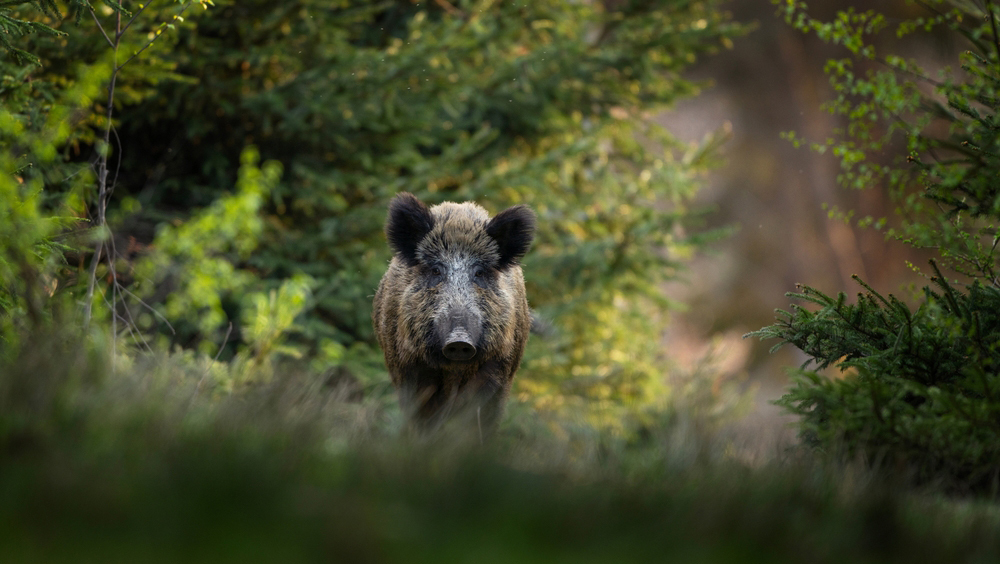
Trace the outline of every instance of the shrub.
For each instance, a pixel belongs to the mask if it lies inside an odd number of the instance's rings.
[[[898,218],[862,218],[858,224],[886,230],[887,235],[917,247],[935,249],[940,256],[932,265],[931,285],[924,287],[915,311],[891,294],[887,299],[859,279],[864,291],[852,305],[842,292],[835,299],[811,287],[790,296],[818,306],[816,312],[794,304],[791,312],[780,310],[778,323],[751,334],[797,345],[818,367],[838,366],[845,375],[832,381],[810,371],[799,372],[793,388],[778,403],[802,417],[802,435],[808,445],[851,457],[861,455],[871,461],[885,460],[922,483],[934,482],[958,491],[996,492],[1000,478],[1000,403],[1000,309],[996,257],[1000,211],[998,110],[1000,106],[1000,54],[995,7],[986,2],[985,10],[963,2],[930,2],[926,16],[903,20],[896,25],[896,37],[934,30],[963,37],[968,48],[957,57],[961,69],[945,68],[936,73],[893,53],[875,38],[891,21],[877,11],[843,11],[830,23],[809,18],[801,2],[783,2],[786,19],[796,27],[847,48],[856,56],[826,64],[837,96],[826,109],[846,118],[848,126],[826,142],[811,145],[815,150],[832,150],[842,163],[841,184],[850,187],[887,190],[897,203]],[[879,161],[883,152],[903,149],[893,162]],[[961,281],[946,277],[945,271],[963,276]]]
[[[123,84],[132,88],[116,110],[121,168],[109,214],[119,241],[133,237],[139,250],[152,243],[159,223],[187,220],[211,206],[235,182],[241,151],[253,144],[263,159],[281,163],[284,173],[260,208],[259,246],[251,254],[219,253],[248,291],[267,294],[291,277],[310,281],[310,295],[290,332],[291,345],[329,370],[343,370],[371,386],[387,380],[370,324],[371,297],[390,255],[381,232],[388,199],[405,189],[428,201],[477,199],[494,211],[525,202],[538,212],[541,228],[525,266],[531,304],[558,329],[547,342],[530,345],[515,393],[541,410],[584,413],[608,426],[667,399],[659,337],[669,309],[658,282],[673,275],[710,234],[700,232],[689,202],[724,133],[690,146],[679,142],[650,118],[701,87],[680,75],[697,57],[728,45],[743,28],[731,22],[716,0],[685,2],[389,2],[301,0],[283,3],[228,0],[206,11],[194,9],[151,54],[155,80],[122,71]],[[199,299],[213,315],[193,322],[167,303],[171,332],[163,322],[149,323],[175,345],[213,349],[226,345],[228,355],[245,345],[246,333],[227,329],[248,317],[242,291],[222,284]],[[91,59],[102,53],[104,39],[86,19],[79,28],[66,27],[65,45],[40,38],[29,46],[44,64],[36,76],[50,78],[72,58]],[[165,4],[143,14],[153,23],[177,15]],[[156,306],[169,286],[144,294]]]

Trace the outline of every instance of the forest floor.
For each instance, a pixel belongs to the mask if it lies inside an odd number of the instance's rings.
[[[0,377],[0,563],[92,562],[647,562],[995,562],[1000,560],[1000,511],[992,501],[950,498],[890,481],[861,464],[837,464],[782,445],[787,427],[775,424],[773,412],[759,411],[738,425],[718,430],[678,411],[661,413],[630,435],[552,421],[544,422],[516,404],[498,434],[481,445],[477,435],[451,429],[420,437],[407,431],[391,393],[359,402],[311,377],[277,373],[270,383],[246,383],[232,393],[202,387],[204,367],[176,357],[135,358],[110,370],[106,360],[70,342],[37,342]]]

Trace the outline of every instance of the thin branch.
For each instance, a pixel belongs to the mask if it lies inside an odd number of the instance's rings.
[[[131,323],[113,309],[111,303],[107,298],[106,292],[102,294],[105,303],[108,307],[114,317],[122,321],[126,330],[132,337],[135,342],[139,344],[140,338],[148,351],[152,352],[152,349],[145,340],[138,328]],[[119,285],[119,292],[124,288]]]
[[[117,66],[116,70],[120,70],[122,68],[153,44],[162,34],[162,26],[168,25],[165,23],[161,24],[161,28],[154,32],[153,37],[149,39],[145,45],[144,45],[124,62]],[[178,14],[174,16],[175,20],[185,13],[186,10],[190,7],[191,3],[185,4]]]
[[[176,335],[176,331],[172,326],[167,318],[161,314],[154,308],[148,304],[132,292],[123,287],[122,291],[130,296],[151,312],[156,317],[165,323],[170,330],[172,334]]]
[[[123,319],[123,322],[126,322],[126,326],[129,330],[130,334],[133,334],[133,339],[137,343],[140,341],[147,351],[151,352],[153,350],[144,337],[142,332],[131,313],[131,309],[126,303],[125,310],[128,316],[128,320]],[[126,291],[123,285],[118,284],[118,289],[119,293],[125,293]],[[134,334],[132,328],[136,328]],[[138,335],[138,339],[134,338]]]
[[[212,365],[209,365],[203,373],[196,386],[189,403],[189,410],[201,388],[203,383],[211,369]],[[230,322],[223,342],[220,346],[215,357],[214,356],[213,363],[217,362],[227,343],[233,328],[232,322]]]
[[[107,186],[107,151],[110,146],[110,123],[112,118],[114,90],[117,74],[117,69],[112,74],[108,87],[107,114],[108,125],[105,130],[104,141],[105,154],[99,158],[98,167],[98,189],[97,214],[97,227],[104,227],[106,222],[106,209],[108,193]],[[85,325],[89,325],[91,317],[91,307],[94,288],[96,281],[96,273],[97,265],[101,258],[101,252],[103,245],[103,240],[97,243],[97,248],[91,264],[90,277],[88,282],[87,301],[84,320]]]
[[[113,127],[113,106],[117,76],[121,69],[151,45],[161,35],[164,24],[161,24],[160,29],[137,51],[124,62],[113,67],[108,85],[106,116],[107,121],[104,133],[103,154],[99,154],[97,159],[98,193],[97,198],[96,221],[97,227],[106,227],[106,211],[108,203],[117,183],[122,160],[122,144],[116,128]],[[85,324],[89,325],[92,315],[93,296],[96,284],[96,271],[103,257],[107,256],[112,282],[112,294],[109,306],[112,313],[112,334],[117,337],[117,323],[120,318],[137,343],[135,335],[139,336],[146,348],[150,348],[134,320],[128,304],[124,306],[128,316],[127,320],[116,311],[119,296],[127,294],[165,323],[172,333],[176,334],[175,330],[167,319],[152,307],[126,288],[118,281],[115,262],[118,256],[114,240],[112,237],[107,243],[102,239],[97,242],[90,268],[84,318]],[[154,0],[150,0],[146,4],[142,5],[123,26],[121,12],[116,12],[116,29],[113,41],[104,29],[94,9],[89,10],[100,32],[114,51],[114,59],[117,63],[119,49],[123,35]],[[108,179],[108,152],[111,148],[111,135],[113,131],[118,150],[116,169],[109,185]],[[176,20],[186,11],[190,4],[188,2],[174,18]],[[104,292],[104,301],[109,299]]]
[[[121,165],[122,159],[122,146],[121,141],[116,128],[112,128],[117,144],[118,150],[117,155],[118,159],[114,176],[110,185],[109,194],[113,194],[116,187]]]
[[[142,5],[132,16],[118,34],[118,37],[121,37],[129,28],[132,24],[142,12],[152,4],[156,0],[149,0],[146,4]]]
[[[223,343],[221,344],[217,353],[213,360],[217,362],[226,344],[227,344],[233,328],[232,322],[230,321]]]
[[[894,71],[904,73],[929,84],[935,87],[945,87],[947,84],[936,80],[930,77],[900,66],[889,63],[885,57],[877,57],[872,60]]]
[[[117,277],[117,271],[115,265],[118,256],[115,242],[113,236],[109,237],[108,254],[109,271],[112,278],[112,301],[111,305],[112,317],[112,373],[114,374],[116,362],[117,342],[117,327],[119,315],[116,310],[118,291],[120,284]]]
[[[98,241],[91,263],[88,275],[88,286],[87,290],[84,314],[84,325],[89,325],[92,313],[92,306],[95,283],[96,283],[96,270],[99,263],[103,249],[103,241]]]
[[[107,123],[104,132],[104,153],[98,156],[98,164],[97,226],[103,228],[106,223],[106,209],[108,196],[107,181],[107,152],[110,148],[110,137],[113,112],[114,94],[117,76],[120,67],[115,67],[112,71],[109,79],[106,114]],[[97,264],[99,263],[104,245],[103,240],[98,242],[96,251],[92,260],[88,284],[84,317],[84,325],[88,327],[91,319],[94,288],[96,284],[96,276]],[[116,40],[112,45],[116,61],[120,37],[121,18],[119,13],[117,17],[116,32]],[[109,261],[110,267],[114,269],[113,261]]]
[[[138,345],[141,344],[147,352],[152,352],[152,349],[141,333],[137,328],[134,329],[132,324],[122,316],[116,313],[116,314],[123,323],[128,333],[131,337],[134,343]]]
[[[98,29],[111,47],[114,48],[115,44],[108,35],[105,31],[94,10],[90,9],[89,11],[93,18]]]
[[[456,8],[456,7],[446,0],[435,0],[435,3],[442,8],[447,12],[452,15],[464,18],[465,16],[464,12]]]
[[[125,62],[117,66],[115,70],[117,71],[121,69],[145,50],[153,44],[162,34],[161,32],[154,32],[153,37],[142,47],[137,51],[130,56]]]

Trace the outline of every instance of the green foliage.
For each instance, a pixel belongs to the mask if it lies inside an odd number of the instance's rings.
[[[167,75],[167,67],[151,48],[173,22],[150,26],[140,17],[150,5],[142,5],[133,15],[118,3],[106,3],[104,10],[97,10],[85,1],[70,4],[79,25],[81,13],[93,17],[95,30],[108,42],[94,53],[110,48],[94,65],[81,65],[70,75],[62,76],[48,69],[18,69],[15,64],[2,67],[16,76],[4,75],[4,109],[0,117],[0,138],[14,150],[0,161],[1,210],[3,246],[0,251],[0,310],[3,314],[0,338],[13,348],[24,335],[45,328],[50,321],[77,323],[67,302],[92,300],[101,320],[110,321],[112,332],[128,334],[135,345],[150,347],[150,331],[166,319],[136,295],[161,303],[167,315],[183,321],[178,330],[212,331],[226,318],[223,301],[234,298],[247,303],[245,325],[235,328],[243,338],[233,365],[223,370],[212,369],[226,389],[267,375],[273,357],[299,353],[282,342],[293,326],[292,319],[304,308],[310,285],[304,276],[286,280],[269,298],[248,289],[255,277],[232,266],[255,249],[262,227],[259,211],[281,174],[281,164],[271,161],[258,168],[259,155],[251,148],[242,153],[236,196],[223,196],[187,221],[164,225],[138,262],[123,261],[102,220],[104,188],[114,189],[117,176],[95,180],[90,167],[69,158],[82,144],[93,143],[98,178],[108,172],[109,135],[102,141],[95,131],[109,131],[111,113],[93,102],[100,90],[133,102],[154,91],[141,89]],[[106,281],[97,293],[81,295],[86,279],[82,253],[95,243],[113,258],[101,264],[93,257],[89,279]],[[190,4],[182,2],[177,7],[144,14],[151,19],[167,16],[169,22],[184,21],[176,10]],[[127,64],[142,66],[146,76],[137,82],[120,73]],[[221,348],[226,342],[221,335],[217,342],[202,340],[200,349]],[[133,213],[139,205],[135,199],[125,199],[120,212]],[[98,13],[113,16],[112,41]],[[86,237],[72,236],[89,218],[92,232]],[[19,78],[35,75],[37,87],[15,84]],[[59,19],[54,5],[44,4],[45,17]],[[125,42],[144,27],[149,31],[136,43]],[[74,271],[66,260],[78,256],[80,266]],[[126,289],[122,276],[141,280]],[[139,53],[146,53],[142,63],[133,61]],[[168,296],[153,298],[169,286]],[[35,45],[44,54],[49,44]],[[95,183],[102,187],[95,200]]]
[[[105,317],[119,319],[109,313],[118,307],[120,286],[111,265],[99,265],[95,258],[89,275],[83,272],[86,252],[95,244],[99,250],[110,235],[103,218],[107,196],[115,187],[118,171],[107,166],[111,154],[112,110],[96,100],[116,103],[114,84],[120,98],[136,101],[151,90],[141,90],[170,74],[151,47],[160,36],[155,27],[148,38],[138,35],[149,25],[139,14],[130,14],[117,3],[109,3],[96,11],[88,2],[69,2],[71,10],[92,15],[96,42],[82,41],[68,58],[64,48],[73,37],[63,32],[21,38],[33,62],[0,60],[0,121],[0,142],[5,148],[2,174],[13,184],[20,184],[19,195],[9,190],[4,203],[12,207],[8,247],[2,260],[8,268],[0,288],[0,304],[5,310],[4,322],[23,329],[52,313],[53,307],[42,307],[42,294],[80,300],[79,290],[88,279],[92,290],[98,272],[109,279],[106,296],[88,291],[83,303],[106,302]],[[60,15],[54,2],[32,2],[45,21],[39,26],[61,26]],[[144,50],[146,54],[140,78],[122,75],[122,68]],[[119,18],[112,30],[114,42],[108,37],[98,12]],[[26,14],[15,8],[26,2],[8,2],[2,7],[20,18]],[[18,255],[33,254],[39,260],[33,265]],[[119,49],[134,49],[133,55],[119,57]],[[154,17],[173,8],[147,13]],[[21,271],[13,277],[11,267]],[[122,15],[135,16],[124,22]]]
[[[249,296],[251,305],[244,310],[246,312],[243,327],[245,338],[253,347],[253,361],[259,364],[268,361],[277,354],[298,358],[302,356],[300,349],[280,343],[280,339],[294,329],[294,320],[306,306],[311,281],[306,276],[285,280],[279,289],[272,290],[266,295],[262,293],[254,293]]]
[[[996,486],[1000,442],[1000,289],[976,283],[961,293],[938,274],[934,279],[937,289],[925,288],[925,301],[914,311],[890,294],[887,299],[866,285],[856,304],[848,304],[844,293],[834,299],[810,287],[790,296],[820,307],[814,312],[796,304],[790,312],[780,310],[779,322],[752,335],[782,340],[775,348],[791,343],[810,357],[802,369],[814,361],[820,369],[835,365],[846,375],[832,381],[808,370],[798,373],[796,384],[778,403],[801,417],[802,438],[810,445],[851,457],[862,455],[870,461],[883,460],[890,467],[902,468],[919,482],[936,482],[956,491],[988,491]]]
[[[371,296],[390,256],[381,232],[387,201],[403,189],[430,201],[476,199],[495,212],[513,203],[531,204],[541,219],[537,242],[525,263],[530,303],[557,327],[554,338],[530,345],[516,394],[542,409],[591,412],[603,424],[617,423],[623,415],[661,406],[669,398],[658,340],[669,309],[658,288],[710,234],[699,233],[689,202],[724,132],[691,146],[679,142],[650,118],[701,87],[680,75],[699,56],[727,45],[741,31],[713,1],[630,3],[607,9],[600,3],[532,2],[269,2],[221,2],[213,10],[188,12],[182,25],[142,53],[142,71],[124,65],[116,87],[115,158],[121,159],[110,217],[116,234],[162,250],[185,234],[155,225],[177,221],[197,227],[236,178],[242,148],[255,145],[264,159],[282,163],[284,173],[260,208],[256,249],[248,255],[228,251],[203,266],[184,261],[189,291],[171,294],[169,277],[181,272],[139,268],[150,306],[161,307],[174,329],[172,344],[211,350],[227,341],[232,352],[254,347],[238,325],[261,305],[235,296],[238,290],[265,295],[293,276],[307,276],[313,284],[289,343],[326,370],[345,370],[365,384],[387,380],[370,324]],[[38,80],[55,80],[68,57],[91,59],[108,50],[100,29],[83,19],[63,44],[32,42],[44,65]],[[148,8],[127,49],[140,50],[142,33],[156,34],[179,8],[169,3]],[[103,128],[108,122],[96,111],[86,126]],[[117,16],[112,9],[97,12],[104,24]]]
[[[68,84],[49,102],[45,113],[28,116],[0,107],[0,143],[12,150],[0,151],[0,344],[15,345],[20,338],[19,333],[35,324],[46,322],[62,300],[65,286],[72,283],[72,272],[66,263],[65,253],[71,248],[73,241],[65,236],[65,229],[77,226],[81,207],[80,194],[93,177],[81,170],[69,178],[61,176],[67,169],[62,166],[58,150],[73,134],[67,124],[78,109],[89,105],[101,86],[102,64],[78,66]],[[67,190],[67,196],[52,201],[45,187],[58,183]]]
[[[895,297],[885,298],[859,279],[866,291],[851,305],[842,292],[836,299],[810,287],[789,296],[820,307],[815,312],[794,304],[791,312],[779,311],[778,323],[750,335],[780,339],[801,349],[818,367],[838,366],[844,375],[831,381],[814,372],[800,371],[794,388],[778,403],[802,417],[802,435],[808,444],[838,455],[863,456],[871,462],[883,461],[921,483],[935,483],[951,490],[996,494],[1000,460],[997,395],[1000,391],[1000,296],[996,269],[1000,196],[996,179],[1000,171],[1000,138],[997,117],[1000,103],[1000,37],[997,33],[996,9],[989,1],[982,7],[966,2],[928,2],[928,16],[896,23],[896,39],[920,32],[952,32],[965,40],[969,49],[957,57],[961,70],[946,68],[932,74],[914,60],[887,53],[896,41],[879,41],[878,32],[888,28],[889,20],[876,12],[841,12],[832,23],[809,18],[801,2],[784,2],[785,19],[794,26],[851,49],[856,58],[829,61],[826,68],[838,97],[825,106],[848,123],[829,140],[811,145],[815,151],[831,150],[842,163],[841,183],[847,187],[886,190],[897,203],[897,219],[864,217],[859,224],[878,228],[915,247],[936,249],[942,265],[963,274],[970,283],[950,282],[932,260],[934,273],[915,311]],[[899,155],[887,163],[882,154]]]
[[[820,467],[768,465],[755,470],[723,457],[720,450],[689,435],[676,437],[677,426],[669,416],[648,435],[632,442],[604,432],[562,440],[543,433],[518,436],[502,434],[485,447],[440,435],[417,441],[399,434],[400,417],[375,404],[346,401],[341,389],[293,374],[222,396],[203,384],[208,373],[190,354],[137,356],[110,377],[107,349],[65,331],[54,335],[34,334],[32,342],[0,365],[0,560],[6,563],[105,562],[326,562],[333,561],[416,562],[488,560],[492,562],[646,562],[664,560],[707,562],[990,562],[1000,556],[1000,523],[995,508],[913,499],[853,472],[853,484]]]
[[[41,22],[22,19],[15,10],[19,6],[29,5],[46,16],[54,17],[58,14],[58,10],[53,0],[6,0],[0,3],[0,45],[8,54],[13,56],[17,64],[29,63],[35,65],[40,65],[40,59],[29,52],[16,46],[11,39],[35,33],[40,33],[58,36],[58,35],[66,35]]]
[[[995,9],[987,2],[986,9],[962,1],[936,0],[927,4],[927,16],[894,22],[897,40],[919,33],[949,33],[966,42],[968,49],[958,54],[957,67],[934,69],[891,51],[897,43],[879,39],[878,32],[890,27],[885,17],[871,10],[861,15],[850,10],[840,13],[834,22],[822,22],[807,16],[803,2],[782,2],[786,21],[804,31],[813,31],[829,42],[846,45],[857,58],[828,61],[826,68],[837,96],[824,106],[834,115],[842,116],[848,124],[825,141],[810,144],[815,150],[832,152],[841,162],[839,180],[842,186],[860,189],[879,187],[891,195],[898,205],[896,219],[863,217],[859,224],[887,226],[886,234],[918,247],[932,248],[940,252],[943,264],[973,278],[996,279],[996,221],[1000,214],[1000,195],[994,177],[1000,165],[1000,137],[997,132],[1000,79]],[[896,155],[896,159],[885,163],[884,154]],[[804,141],[788,134],[798,145]]]
[[[35,65],[0,58],[0,97],[6,110],[19,115],[29,130],[40,122],[63,90],[70,88],[80,78],[76,68],[80,63],[95,65],[94,71],[106,80],[115,74],[114,105],[133,104],[154,93],[151,87],[164,80],[182,80],[181,76],[173,72],[174,63],[163,58],[162,54],[170,50],[176,35],[162,31],[178,25],[178,18],[192,2],[147,3],[138,13],[121,12],[122,8],[117,2],[101,2],[94,6],[83,0],[72,0],[66,4],[74,14],[70,21],[65,20],[55,7],[41,11],[38,24],[57,30],[58,34],[35,34],[21,38],[21,47],[38,61]],[[108,126],[107,91],[104,96],[78,108],[66,125],[71,131],[59,149],[64,161],[87,160],[89,152],[114,151],[99,145],[97,133]],[[29,11],[18,15],[24,19],[39,14]],[[134,18],[117,21],[120,13]],[[58,183],[50,183],[49,189],[59,188]],[[116,36],[117,49],[109,37]],[[98,63],[103,63],[105,68],[98,70]],[[50,163],[50,169],[58,163]],[[52,4],[47,0],[41,4]]]
[[[387,199],[405,189],[431,201],[477,199],[495,211],[515,202],[534,206],[542,227],[526,267],[531,303],[558,326],[556,341],[532,347],[519,381],[520,396],[542,398],[538,407],[591,408],[649,403],[657,397],[663,369],[657,361],[658,307],[657,277],[671,272],[685,245],[679,226],[703,161],[701,150],[682,147],[641,115],[696,89],[677,75],[694,54],[736,31],[705,3],[655,6],[616,18],[592,6],[557,3],[458,5],[454,14],[434,5],[345,3],[339,10],[320,12],[310,1],[276,10],[270,4],[246,2],[222,8],[199,24],[199,48],[213,56],[189,63],[202,87],[167,97],[185,100],[192,113],[230,97],[209,131],[202,124],[187,122],[170,133],[218,156],[212,167],[222,173],[231,137],[252,139],[264,153],[284,161],[289,174],[278,191],[267,238],[250,263],[270,277],[303,270],[317,281],[316,301],[303,323],[304,343],[318,349],[334,342],[345,348],[344,363],[357,354],[376,356],[369,320],[370,296],[389,256],[380,231]],[[212,182],[203,167],[179,194]],[[587,30],[606,30],[602,40],[587,40]],[[656,150],[635,139],[641,131]],[[181,156],[177,172],[191,170]],[[240,36],[239,51],[227,40]],[[255,29],[241,22],[261,21]]]
[[[204,349],[223,345],[221,334],[216,341],[212,332],[225,325],[227,318],[223,302],[236,296],[242,296],[252,287],[255,277],[249,272],[235,268],[234,264],[246,259],[256,249],[263,226],[258,211],[275,186],[281,174],[281,164],[271,160],[258,169],[259,154],[253,149],[246,149],[243,154],[236,194],[221,197],[206,208],[193,214],[187,221],[161,225],[148,253],[135,264],[135,275],[149,287],[144,296],[163,304],[163,315],[183,323],[180,338],[190,339],[192,333],[212,336],[213,340],[203,340],[199,345]],[[148,330],[154,318],[147,314],[141,329]],[[155,291],[168,293],[165,298],[156,298]]]
[[[70,303],[87,299],[81,292],[85,279],[82,256],[75,270],[67,261],[94,243],[108,240],[106,228],[96,224],[87,238],[77,236],[93,197],[94,179],[89,166],[66,161],[65,147],[96,138],[79,133],[82,125],[102,125],[94,120],[94,98],[106,87],[109,73],[117,73],[105,59],[93,65],[79,65],[72,75],[36,89],[12,88],[4,91],[8,104],[0,115],[0,137],[13,151],[0,155],[0,237],[4,238],[0,251],[0,338],[5,350],[15,350],[21,339],[54,323],[78,323]],[[120,260],[113,239],[108,243],[115,264],[95,264],[93,275],[106,282],[93,298],[100,319],[111,322],[112,332],[128,334],[134,344],[149,348],[149,331],[165,318],[140,299],[169,286],[169,296],[159,299],[167,313],[193,326],[214,328],[224,318],[223,301],[236,296],[247,304],[245,325],[235,328],[245,337],[232,366],[212,364],[210,371],[224,390],[267,376],[274,357],[299,354],[282,342],[309,295],[309,281],[302,277],[286,280],[269,298],[247,290],[254,276],[233,268],[233,263],[253,251],[262,229],[259,209],[281,175],[280,163],[269,162],[258,168],[259,155],[251,148],[243,151],[236,195],[222,197],[188,221],[163,226],[141,259],[132,264]],[[120,281],[122,275],[142,280],[127,290]],[[220,335],[220,342],[202,341],[201,349],[226,345]],[[123,212],[139,205],[133,200],[124,202]],[[126,79],[120,92],[129,93]]]

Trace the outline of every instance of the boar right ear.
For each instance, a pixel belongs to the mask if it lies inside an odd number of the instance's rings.
[[[434,224],[433,218],[427,206],[410,193],[403,192],[396,195],[390,203],[385,231],[390,248],[400,256],[407,265],[414,267],[417,263],[416,251],[418,243],[430,232]]]
[[[498,214],[486,225],[485,229],[488,235],[498,242],[500,255],[497,267],[501,270],[517,263],[527,252],[533,239],[536,221],[534,212],[525,205],[518,205],[509,208]]]

